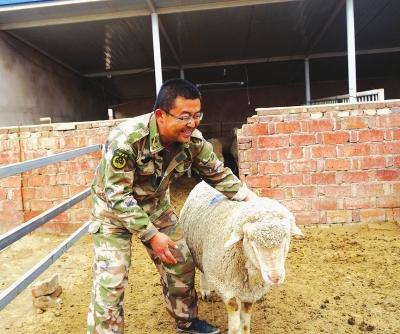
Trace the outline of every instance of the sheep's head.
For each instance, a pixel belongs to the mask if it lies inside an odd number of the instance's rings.
[[[285,208],[275,201],[267,199],[261,202],[259,200],[257,207],[250,205],[242,213],[242,224],[234,225],[236,227],[232,231],[229,239],[225,244],[226,249],[242,239],[243,241],[243,248],[246,256],[256,268],[258,268],[265,282],[272,285],[280,284],[284,281],[285,275],[285,270],[284,266],[289,247],[291,234],[302,234],[296,225],[294,220],[294,216]],[[260,210],[260,204],[264,205]]]

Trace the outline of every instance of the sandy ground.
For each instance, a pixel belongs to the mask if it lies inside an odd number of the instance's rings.
[[[285,333],[400,333],[400,227],[394,224],[386,223],[358,226],[303,229],[306,237],[293,240],[286,265],[288,277],[282,286],[271,289],[262,301],[256,304],[252,320],[252,333],[280,334]],[[90,296],[92,252],[91,237],[86,236],[70,249],[39,278],[48,278],[58,272],[63,289],[61,314],[57,316],[52,308],[38,315],[33,308],[29,288],[23,292],[0,313],[0,333],[84,333],[87,308]],[[158,275],[140,243],[135,239],[133,243],[133,261],[129,277],[130,283],[126,293],[125,320],[126,334],[163,334],[175,332],[174,322],[164,309]],[[6,288],[66,237],[45,234],[34,234],[25,237],[0,253],[0,292]],[[200,316],[218,325],[226,333],[227,319],[223,304],[215,297],[213,302],[200,301]],[[172,189],[173,204],[178,211],[190,186],[183,184]]]

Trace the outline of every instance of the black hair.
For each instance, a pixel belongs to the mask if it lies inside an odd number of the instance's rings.
[[[186,99],[192,99],[190,100],[199,99],[201,100],[201,94],[199,90],[195,85],[188,81],[180,78],[176,78],[165,81],[161,87],[154,105],[153,110],[154,111],[159,108],[169,112],[174,106],[175,101],[177,97],[182,97]]]

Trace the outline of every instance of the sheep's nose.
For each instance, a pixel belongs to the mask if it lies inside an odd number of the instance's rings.
[[[268,278],[272,284],[273,283],[275,285],[277,285],[280,281],[280,276],[272,276],[272,278],[269,274],[268,277]]]

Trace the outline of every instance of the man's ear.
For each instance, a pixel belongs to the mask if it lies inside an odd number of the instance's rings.
[[[155,110],[154,113],[157,120],[162,118],[163,116],[163,111],[159,108]]]

